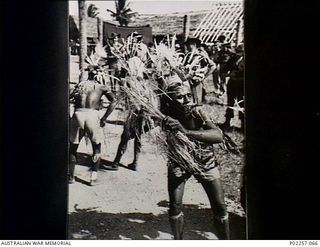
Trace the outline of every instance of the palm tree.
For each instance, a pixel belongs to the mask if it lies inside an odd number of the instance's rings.
[[[88,7],[87,12],[87,16],[92,18],[96,18],[100,13],[99,14],[99,10],[94,4],[90,4]]]
[[[110,11],[112,10],[107,9],[108,12],[111,12],[111,16],[113,17],[119,22],[120,26],[128,26],[128,25],[133,17],[137,15],[137,12],[132,12],[132,11],[129,7],[129,2],[128,4],[127,0],[115,0],[116,10],[116,12]]]

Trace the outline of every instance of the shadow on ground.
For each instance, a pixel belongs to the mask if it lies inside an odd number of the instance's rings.
[[[141,213],[128,213],[124,214],[120,213],[116,214],[106,213],[81,209],[69,215],[69,239],[94,239],[105,240],[128,239],[137,240],[160,239],[171,239],[172,237],[167,214],[163,214],[157,215]],[[201,209],[194,205],[184,205],[185,222],[184,238],[187,240],[200,240],[215,239],[216,231],[212,224],[212,214],[210,209]],[[245,218],[234,214],[230,213],[230,221],[231,239],[240,240],[245,239]],[[160,206],[168,206],[168,201],[163,201],[158,204]]]
[[[106,123],[117,125],[125,125],[125,122],[121,120],[106,120]]]
[[[83,153],[77,153],[77,165],[82,166],[88,167],[88,171],[89,169],[90,171],[91,165],[93,165],[91,156],[87,154]],[[114,170],[111,166],[113,165],[113,161],[102,159],[101,158],[100,169],[105,170]],[[130,170],[132,170],[131,169],[124,165],[120,163],[119,166],[120,167]],[[81,179],[79,178],[75,178],[80,182]]]

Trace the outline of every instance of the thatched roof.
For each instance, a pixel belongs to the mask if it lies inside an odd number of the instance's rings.
[[[154,35],[160,35],[175,34],[179,35],[183,34],[184,20],[184,16],[188,14],[190,22],[189,31],[189,36],[198,38],[206,43],[212,42],[221,34],[225,34],[227,42],[234,38],[238,38],[237,36],[241,34],[243,18],[243,3],[240,1],[221,1],[212,5],[212,9],[208,10],[187,12],[164,14],[146,14],[137,16],[136,20],[131,25],[136,25],[147,24],[151,26]]]
[[[87,37],[90,38],[98,38],[98,19],[96,18],[87,17],[86,21],[87,23]],[[70,14],[69,19],[69,35],[71,39],[75,39],[79,38],[79,20],[78,16],[71,16]]]
[[[194,32],[202,19],[208,12],[208,9],[203,11],[181,12],[182,13],[159,14],[146,14],[137,16],[135,21],[130,25],[140,25],[142,24],[151,26],[154,35],[166,35],[170,34],[171,35],[175,34],[180,35],[183,33],[184,18],[185,14],[190,16],[190,35]]]

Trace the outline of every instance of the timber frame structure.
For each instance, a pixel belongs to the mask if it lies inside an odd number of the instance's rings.
[[[198,26],[193,35],[194,37],[198,38],[203,42],[209,44],[214,43],[219,35],[224,35],[226,38],[225,42],[230,42],[234,41],[238,44],[243,42],[243,17],[244,19],[243,10],[243,2],[236,1],[234,2],[221,2],[214,4],[212,10],[207,13]]]

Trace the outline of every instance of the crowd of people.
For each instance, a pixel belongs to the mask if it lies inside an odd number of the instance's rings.
[[[138,165],[138,158],[141,147],[141,134],[159,124],[167,134],[168,152],[168,189],[170,205],[169,212],[169,219],[173,234],[175,239],[183,239],[184,220],[182,202],[186,181],[193,175],[202,185],[205,190],[210,202],[214,217],[213,221],[218,231],[219,239],[230,239],[229,222],[220,178],[219,165],[215,157],[213,144],[223,142],[223,132],[221,128],[229,128],[231,119],[233,115],[235,102],[239,105],[243,97],[243,45],[233,45],[226,42],[223,35],[219,36],[215,45],[209,47],[196,38],[190,38],[183,42],[179,42],[175,36],[163,40],[159,43],[144,44],[143,35],[134,32],[124,39],[117,34],[111,35],[105,48],[106,55],[105,59],[107,68],[113,72],[109,82],[101,81],[96,76],[101,67],[97,65],[88,65],[88,80],[78,83],[71,93],[70,99],[74,106],[75,111],[70,119],[70,147],[69,182],[74,183],[74,170],[77,163],[77,149],[81,138],[85,136],[91,140],[93,152],[92,156],[90,184],[94,185],[97,180],[101,156],[102,130],[108,117],[121,100],[126,102],[128,112],[120,142],[116,156],[109,169],[118,170],[122,155],[126,150],[128,141],[134,138],[134,159],[128,168],[136,172]],[[228,104],[225,123],[219,126],[212,121],[202,106],[206,99],[207,90],[206,85],[212,82],[218,97],[227,94]],[[192,165],[182,166],[178,158],[179,153],[176,149],[177,138],[181,134],[194,150],[185,150],[193,159],[183,163],[192,163],[198,172],[188,169]],[[101,97],[105,97],[111,102],[101,118]],[[132,96],[143,92],[141,98]],[[243,112],[240,112],[243,127]],[[156,86],[150,82],[156,82]]]

